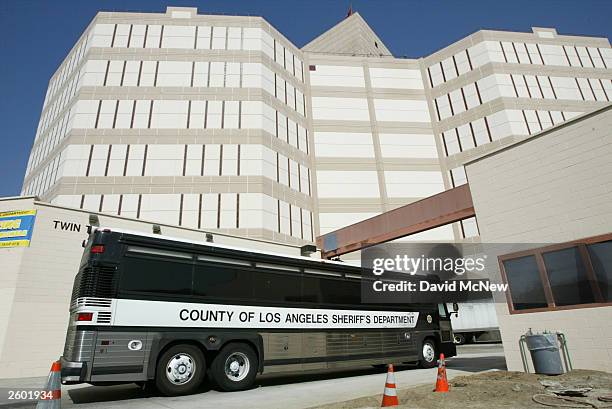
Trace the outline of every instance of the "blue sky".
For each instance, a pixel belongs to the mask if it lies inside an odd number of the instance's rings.
[[[200,13],[218,13],[262,16],[300,47],[345,17],[350,0],[209,0],[205,1],[111,0],[101,1],[63,0],[1,0],[0,5],[0,135],[2,142],[0,162],[0,197],[19,194],[28,157],[35,133],[48,81],[55,70],[98,10],[162,12],[167,5],[198,7]],[[364,17],[391,51],[398,56],[418,57],[427,55],[473,32],[483,28],[520,31],[530,31],[531,26],[556,27],[559,33],[610,37],[612,30],[612,0],[445,0],[353,0],[353,8]]]

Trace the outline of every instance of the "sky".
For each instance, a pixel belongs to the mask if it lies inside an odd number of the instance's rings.
[[[555,27],[560,34],[577,34],[611,38],[612,30],[612,0],[317,0],[208,0],[204,1],[112,0],[0,0],[0,197],[14,196],[19,194],[49,80],[68,52],[98,11],[123,11],[164,12],[167,5],[197,7],[200,14],[260,15],[264,17],[299,48],[340,21],[345,17],[350,4],[370,25],[394,55],[416,58],[428,55],[480,29],[492,29],[516,31],[531,31],[532,26]]]

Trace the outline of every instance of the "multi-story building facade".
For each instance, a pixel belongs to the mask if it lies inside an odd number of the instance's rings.
[[[315,198],[319,224],[317,232],[322,234],[442,191],[444,187],[419,60],[394,58],[382,42],[371,30],[359,15],[352,15],[302,48],[308,65],[311,132],[313,136],[316,174],[316,191]],[[435,231],[421,234],[420,238],[453,240],[452,226],[446,226]]]
[[[169,7],[166,13],[98,13],[50,81],[22,192],[57,204],[194,228],[297,244],[311,242],[315,236],[465,183],[463,163],[577,115],[609,104],[612,99],[612,51],[607,39],[558,35],[554,29],[534,29],[532,34],[481,30],[429,56],[417,59],[395,58],[357,12],[300,49],[260,17],[198,15],[196,9]],[[416,235],[419,239],[460,240],[479,235],[475,219]]]
[[[202,229],[219,229],[232,233],[289,242],[312,241],[312,223],[311,160],[305,113],[305,87],[301,52],[260,17],[196,16],[196,10],[169,8],[166,14],[98,13],[51,81],[24,185],[24,194],[36,194],[54,203]]]

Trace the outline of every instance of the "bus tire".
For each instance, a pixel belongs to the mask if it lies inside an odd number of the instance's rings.
[[[196,346],[188,344],[177,344],[166,350],[161,356],[158,361],[156,371],[155,384],[158,390],[163,394],[167,396],[174,396],[191,394],[195,392],[203,381],[206,371],[205,359],[201,350]]]
[[[247,389],[252,385],[257,374],[258,368],[258,360],[257,355],[253,348],[247,344],[234,342],[228,344],[222,348],[213,360],[210,369],[210,373],[216,385],[223,391],[235,391]]]
[[[432,368],[436,365],[436,361],[438,353],[435,341],[431,338],[426,338],[423,342],[420,351],[419,367],[424,368]]]

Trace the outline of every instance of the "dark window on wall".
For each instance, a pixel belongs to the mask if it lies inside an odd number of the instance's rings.
[[[551,288],[554,301],[557,306],[591,303],[595,301],[593,293],[587,277],[585,266],[580,253],[578,247],[571,247],[571,248],[544,253],[543,256],[547,275]]]
[[[612,240],[599,243],[593,244],[587,246],[589,255],[596,277],[597,284],[601,292],[602,297],[605,302],[612,302]]]
[[[612,234],[608,234],[540,248],[498,257],[501,261],[502,279],[509,285],[508,302],[511,313],[522,312],[580,308],[592,306],[612,305]]]
[[[548,306],[545,295],[542,283],[539,276],[539,272],[535,256],[527,256],[504,261],[504,268],[509,286],[509,290],[512,298],[512,302],[514,310],[521,310],[537,308],[544,308]]]

